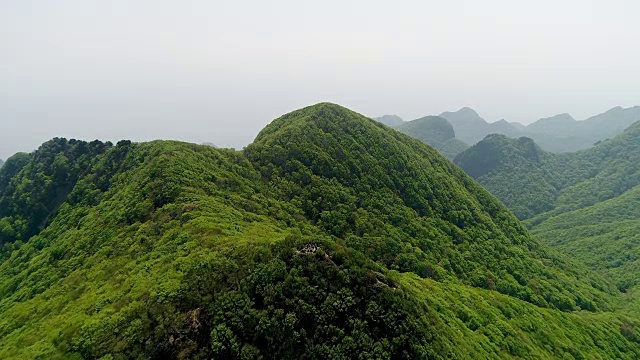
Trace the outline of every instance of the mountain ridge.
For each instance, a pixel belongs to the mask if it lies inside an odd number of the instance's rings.
[[[19,211],[52,209],[43,229],[27,239],[28,232],[5,233],[0,263],[0,355],[4,358],[79,358],[195,358],[277,358],[366,356],[384,358],[546,357],[594,355],[633,358],[640,354],[640,346],[633,341],[639,321],[625,314],[612,312],[618,293],[608,281],[536,242],[503,204],[430,146],[335,104],[322,103],[288,113],[270,123],[243,152],[172,141],[92,143],[55,139],[27,157],[22,167],[0,169],[0,178],[10,178],[0,189],[1,199],[34,198]],[[39,187],[25,187],[31,178],[57,178],[51,185],[65,190],[70,178],[75,184],[61,205],[54,208],[46,205],[57,202],[57,191],[40,193]],[[0,219],[0,223],[20,227],[24,222],[17,211]]]
[[[526,137],[531,138],[546,151],[557,153],[578,151],[592,146],[599,141],[618,135],[634,122],[640,120],[640,105],[627,108],[616,106],[600,114],[581,120],[577,120],[567,113],[558,114],[547,118],[541,118],[528,125],[509,122],[504,119],[493,122],[489,122],[482,118],[476,111],[469,107],[464,107],[456,111],[443,112],[439,116],[446,119],[454,128],[457,138],[467,144],[474,144],[480,141],[490,134],[495,133],[502,134],[513,138]],[[387,123],[393,127],[406,126],[406,121]],[[451,158],[457,155],[450,152],[447,156]]]

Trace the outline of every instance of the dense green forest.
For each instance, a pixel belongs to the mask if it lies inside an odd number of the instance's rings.
[[[594,269],[612,279],[620,289],[625,291],[638,283],[640,276],[640,266],[638,248],[640,222],[640,121],[613,139],[604,141],[589,149],[573,153],[553,154],[544,152],[530,139],[511,139],[498,135],[492,135],[458,156],[456,162],[513,210],[524,222],[538,239],[584,262]]]
[[[442,153],[446,157],[453,160],[455,156],[468,148],[468,145],[455,137],[455,132],[452,126],[446,119],[436,116],[427,116],[422,118],[407,122],[394,127],[397,130],[419,140],[423,141]]]
[[[620,306],[623,296],[612,282],[538,242],[503,204],[447,159],[426,144],[337,105],[323,103],[286,114],[269,124],[244,151],[168,141],[108,143],[53,139],[31,154],[16,154],[0,171],[0,358],[92,358],[115,359],[144,358],[342,359],[351,358],[427,358],[634,359],[640,357],[640,317]]]

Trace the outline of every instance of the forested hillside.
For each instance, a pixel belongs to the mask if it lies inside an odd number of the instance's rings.
[[[639,317],[615,310],[620,298],[618,290],[607,280],[537,242],[504,205],[452,163],[425,144],[337,105],[323,103],[287,114],[269,124],[244,151],[165,141],[136,144],[125,140],[116,144],[54,139],[33,153],[14,155],[0,171],[1,234],[0,299],[0,358],[268,358],[272,359],[381,358],[601,358],[636,358],[640,357]]]
[[[492,135],[458,156],[455,161],[471,175],[507,204],[531,229],[538,239],[584,261],[593,268],[613,279],[621,290],[625,290],[636,284],[640,274],[638,235],[640,223],[640,122],[634,124],[614,139],[605,141],[590,149],[574,153],[554,154],[543,152],[529,139],[523,138],[516,140],[497,135]]]
[[[521,219],[526,219],[554,208],[561,187],[563,183],[564,169],[555,166],[560,155],[544,152],[531,139],[523,137],[518,139],[513,139],[503,135],[491,134],[483,140],[457,156],[454,161],[468,174],[477,180],[501,200]]]

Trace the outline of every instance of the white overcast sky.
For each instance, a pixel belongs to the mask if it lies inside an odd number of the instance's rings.
[[[0,0],[0,159],[18,151],[29,151],[53,137],[114,140],[125,138],[140,141],[161,138],[214,143],[220,146],[242,147],[250,142],[264,125],[283,113],[321,101],[332,101],[372,117],[393,112],[407,119],[470,106],[491,122],[502,118],[525,123],[567,111],[579,120],[617,106],[640,105],[640,1],[578,1],[548,0],[423,1],[273,0],[269,1],[215,0]]]

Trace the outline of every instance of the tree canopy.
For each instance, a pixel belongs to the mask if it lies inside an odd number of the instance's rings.
[[[640,354],[637,317],[616,309],[620,293],[609,281],[537,242],[503,204],[447,159],[427,145],[338,105],[323,103],[286,114],[270,123],[243,152],[171,141],[109,143],[54,139],[33,153],[10,159],[0,171],[1,234],[0,295],[0,358],[257,358],[289,359],[400,358],[637,358]]]

